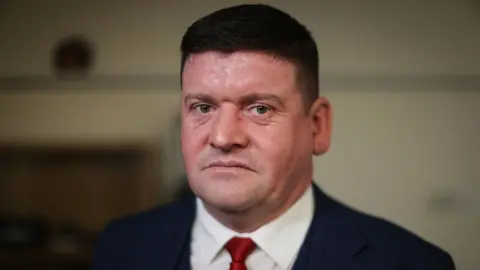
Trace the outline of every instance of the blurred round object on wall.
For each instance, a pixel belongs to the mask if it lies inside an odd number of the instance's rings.
[[[52,50],[52,67],[55,74],[59,79],[83,79],[91,72],[94,62],[94,51],[92,42],[88,40],[85,36],[76,34],[74,35],[70,35],[59,40]]]

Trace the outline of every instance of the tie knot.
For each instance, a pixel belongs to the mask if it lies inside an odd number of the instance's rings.
[[[246,238],[234,237],[225,245],[226,250],[229,252],[233,263],[239,263],[244,264],[247,257],[252,253],[256,246],[256,245],[250,238]]]

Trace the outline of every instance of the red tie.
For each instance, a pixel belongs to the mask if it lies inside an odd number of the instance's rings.
[[[230,266],[230,270],[247,270],[245,262],[246,258],[252,253],[256,246],[256,244],[249,238],[245,238],[233,237],[225,246],[226,250],[229,252],[232,259]]]

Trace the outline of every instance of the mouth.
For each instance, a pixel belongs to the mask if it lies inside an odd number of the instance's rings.
[[[251,167],[244,163],[235,161],[230,161],[226,162],[222,161],[215,161],[217,162],[212,162],[207,165],[206,168],[207,169],[213,168],[224,169],[243,169],[251,171],[254,171]]]

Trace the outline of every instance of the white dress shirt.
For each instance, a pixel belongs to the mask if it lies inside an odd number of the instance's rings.
[[[243,234],[235,232],[221,224],[207,212],[201,200],[197,199],[197,209],[195,221],[193,225],[192,234],[190,262],[193,270],[228,270],[231,260],[229,253],[222,247],[233,237],[249,237],[256,243],[257,249],[246,259],[246,265],[248,270],[290,270],[293,266],[299,250],[304,240],[313,217],[314,207],[313,191],[311,185],[307,190],[294,205],[281,216],[251,233]]]

